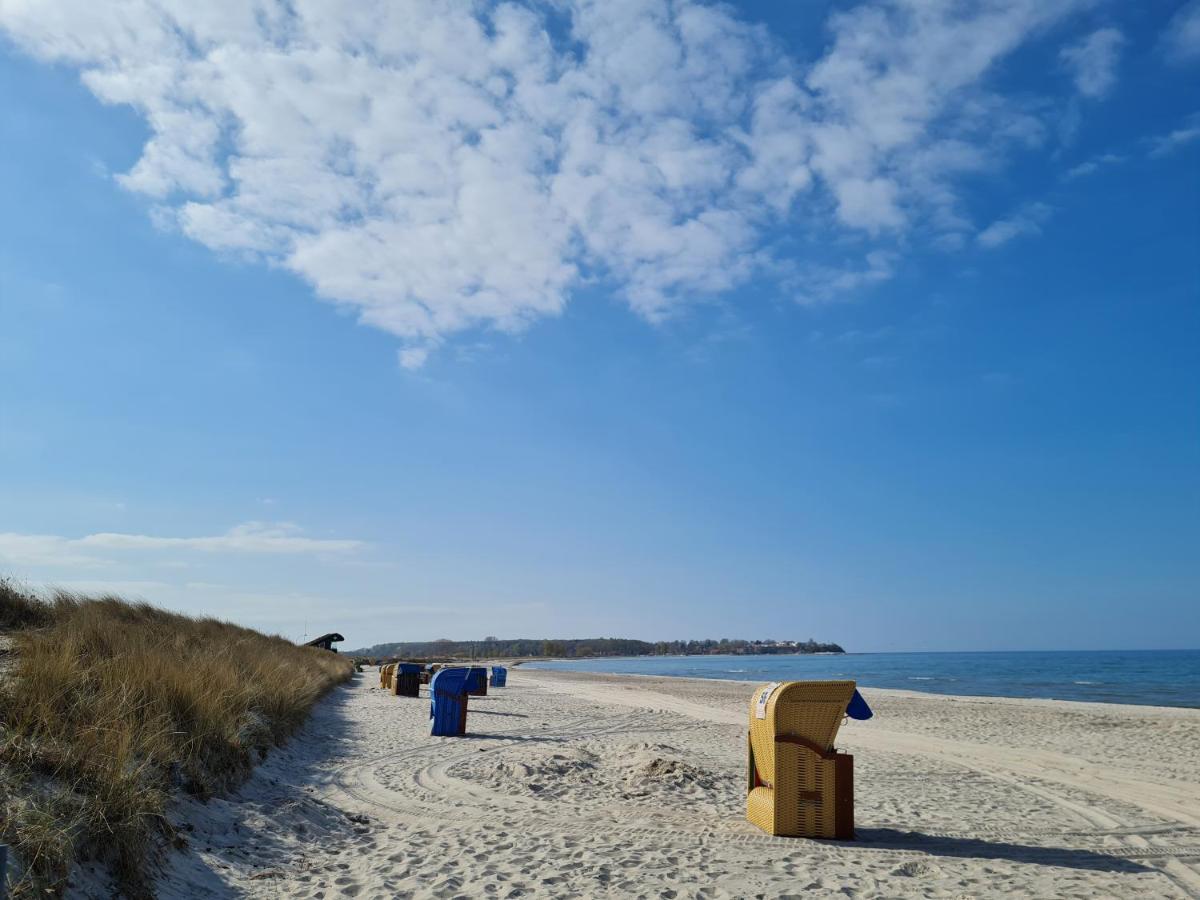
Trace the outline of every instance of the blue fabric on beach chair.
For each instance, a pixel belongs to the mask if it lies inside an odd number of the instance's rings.
[[[499,666],[492,666],[491,687],[499,687],[506,686],[506,677],[507,671],[505,667]]]
[[[435,736],[459,736],[465,734],[466,720],[468,705],[467,682],[468,668],[445,668],[438,671],[430,681],[431,706],[430,710],[431,726],[431,734]]]
[[[468,694],[479,696],[487,696],[488,681],[487,670],[485,667],[470,667],[467,679],[467,690]]]
[[[846,714],[849,718],[857,720],[867,720],[873,717],[873,713],[865,700],[856,688],[850,701],[847,706]]]
[[[413,663],[398,663],[393,674],[393,680],[392,693],[397,696],[418,697],[420,692],[420,674],[424,667],[419,664]]]

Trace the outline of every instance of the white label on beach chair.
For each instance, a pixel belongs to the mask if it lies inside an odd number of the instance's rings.
[[[779,687],[781,683],[777,682],[773,682],[765,686],[761,691],[758,697],[755,714],[757,719],[765,719],[766,715],[766,710],[769,699],[775,689]]]

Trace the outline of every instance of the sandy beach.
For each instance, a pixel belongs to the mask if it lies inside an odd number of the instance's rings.
[[[395,697],[379,689],[374,669],[324,699],[301,734],[269,757],[237,794],[224,799],[184,802],[173,813],[189,848],[173,855],[159,886],[163,897],[783,897],[799,895],[869,897],[1197,897],[1200,885],[1200,710],[954,697],[864,689],[877,716],[843,726],[838,745],[856,755],[857,842],[843,844],[768,837],[744,821],[744,742],[750,683],[511,669],[508,686],[471,701],[466,739],[428,736],[429,701]]]

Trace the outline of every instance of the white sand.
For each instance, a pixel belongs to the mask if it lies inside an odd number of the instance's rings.
[[[188,831],[190,850],[174,854],[160,887],[164,897],[778,897],[793,896],[910,897],[1200,897],[1200,711],[1096,704],[945,697],[864,689],[877,717],[844,726],[838,745],[856,755],[857,842],[843,844],[767,837],[744,821],[744,738],[750,683],[542,672],[511,668],[508,686],[471,701],[467,739],[428,736],[428,700],[399,698],[379,690],[372,670],[323,702],[302,734],[267,760],[240,792],[227,800],[182,804],[177,817]]]

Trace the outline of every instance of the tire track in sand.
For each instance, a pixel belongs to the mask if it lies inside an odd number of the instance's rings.
[[[1167,784],[1108,770],[1101,773],[1077,774],[1090,768],[1085,762],[1060,753],[1009,748],[996,749],[985,745],[893,732],[873,732],[863,729],[854,732],[853,741],[857,746],[937,759],[978,773],[1040,797],[1092,827],[1084,832],[1060,832],[1059,837],[1081,839],[1083,846],[1063,848],[1064,853],[1081,850],[1122,858],[1143,860],[1154,865],[1185,893],[1200,899],[1200,848],[1197,843],[1179,844],[1167,841],[1157,829],[1144,832],[1102,805],[1077,802],[1052,789],[1030,783],[1030,777],[1048,781],[1095,798],[1134,806],[1163,821],[1166,828],[1195,838],[1200,827],[1200,786],[1175,782]],[[671,712],[703,721],[744,726],[744,715],[643,688],[616,687],[603,683],[541,681],[534,687],[574,695],[591,700],[658,711]],[[988,837],[985,831],[938,836],[969,839]],[[1128,846],[1115,846],[1104,841],[1118,835],[1127,836]]]

